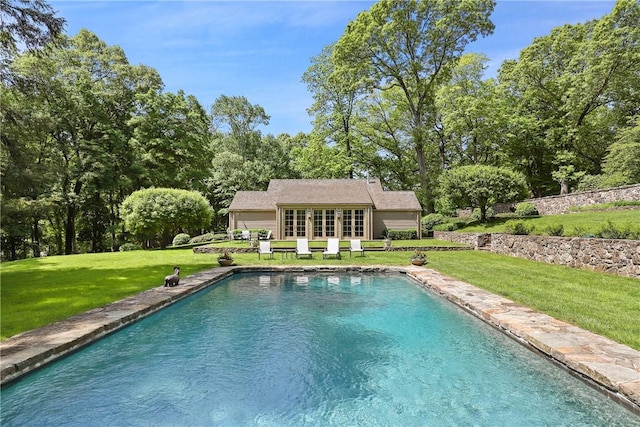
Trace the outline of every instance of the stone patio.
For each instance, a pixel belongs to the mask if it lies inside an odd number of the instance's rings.
[[[1,384],[6,384],[34,370],[173,303],[205,288],[230,275],[240,272],[391,272],[407,274],[420,284],[495,327],[522,344],[546,356],[640,415],[640,352],[611,340],[568,324],[501,297],[423,267],[355,266],[313,266],[295,267],[281,266],[261,267],[234,267],[216,268],[181,279],[179,286],[171,288],[157,287],[117,302],[8,339],[0,344]]]

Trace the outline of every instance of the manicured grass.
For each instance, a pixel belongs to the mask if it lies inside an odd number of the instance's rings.
[[[604,226],[610,221],[614,226],[623,227],[630,225],[637,227],[640,223],[640,209],[627,209],[625,210],[578,212],[561,215],[548,215],[539,217],[527,218],[494,218],[485,224],[475,223],[457,230],[463,232],[477,232],[500,233],[505,231],[505,223],[508,221],[522,221],[528,226],[535,226],[535,231],[531,234],[544,234],[547,227],[561,223],[564,227],[564,235],[569,236],[579,235],[578,238],[587,235],[594,235]]]
[[[162,284],[164,276],[171,273],[173,265],[180,265],[182,277],[217,266],[216,254],[194,254],[191,249],[165,251],[143,251],[51,257],[3,263],[0,272],[1,336],[3,340],[11,336],[109,303]],[[640,280],[590,272],[476,251],[428,251],[429,267],[569,322],[640,350]],[[263,258],[259,261],[256,253],[237,253],[233,255],[236,265],[408,265],[410,252],[382,252],[372,251],[361,257],[343,252],[341,260],[323,259],[321,253],[315,253],[313,259],[296,260],[290,253],[287,260],[277,253],[273,260]]]
[[[430,267],[456,278],[567,322],[640,350],[640,280],[587,271],[484,252],[471,251],[453,253],[435,252],[430,253]]]

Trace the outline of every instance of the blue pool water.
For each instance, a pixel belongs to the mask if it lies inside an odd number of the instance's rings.
[[[575,378],[486,325],[400,275],[281,275],[241,274],[224,280],[217,286],[184,300],[2,389],[1,426],[79,426],[176,425],[211,426],[411,426],[440,425],[521,426],[640,426],[640,419]]]

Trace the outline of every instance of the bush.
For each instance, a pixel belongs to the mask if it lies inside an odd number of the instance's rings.
[[[433,227],[437,225],[443,224],[446,220],[445,216],[441,214],[437,213],[433,213],[427,215],[422,218],[422,223],[423,229],[428,230],[433,230]]]
[[[434,232],[435,231],[454,231],[458,229],[457,223],[443,223],[445,224],[440,224],[433,227]]]
[[[209,242],[215,240],[215,235],[212,233],[208,233],[201,235],[192,237],[189,241],[190,244],[194,244],[201,243]],[[226,234],[225,237],[226,239]]]
[[[607,224],[603,226],[595,233],[595,237],[609,239],[631,239],[635,240],[640,238],[640,229],[634,229],[631,225],[627,224],[619,228],[610,221],[607,221]]]
[[[507,234],[522,235],[529,235],[534,231],[535,227],[533,226],[527,226],[524,222],[518,221],[508,221],[505,225],[505,231]]]
[[[529,202],[521,202],[523,203],[518,203],[515,209],[515,216],[520,217],[526,217],[535,216],[539,215],[538,211],[536,207],[533,203]]]
[[[182,245],[187,244],[189,243],[191,238],[188,234],[184,233],[178,233],[174,238],[172,242],[173,247],[174,246],[178,246]]]
[[[142,250],[142,247],[138,245],[131,243],[125,243],[119,247],[119,251],[123,252],[125,251]]]
[[[545,231],[548,235],[553,236],[563,236],[564,232],[564,226],[561,224],[549,224],[545,229]]]
[[[417,230],[413,229],[404,230],[398,229],[387,229],[385,233],[385,237],[394,240],[407,240],[418,239]]]
[[[472,213],[472,218],[477,221],[481,220],[481,212],[480,208],[475,208]],[[495,213],[493,209],[491,207],[487,207],[486,212],[486,218],[491,218],[495,217]]]

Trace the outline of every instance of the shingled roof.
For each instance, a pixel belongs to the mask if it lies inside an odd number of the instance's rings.
[[[413,191],[384,191],[378,180],[324,179],[275,179],[270,181],[267,191],[241,191],[237,192],[229,208],[230,211],[249,210],[258,211],[275,210],[277,205],[326,205],[330,204],[371,205],[378,210],[401,210],[420,211],[421,207]]]

